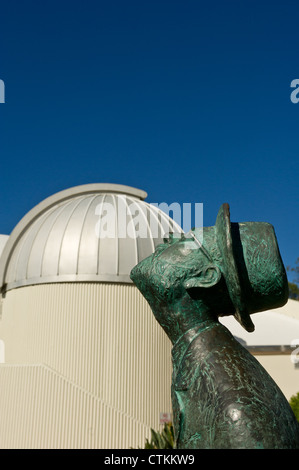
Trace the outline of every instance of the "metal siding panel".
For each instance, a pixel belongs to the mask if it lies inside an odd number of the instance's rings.
[[[171,411],[170,389],[171,381],[171,373],[170,342],[154,318],[147,303],[135,287],[131,285],[84,283],[86,284],[64,284],[42,285],[17,289],[9,292],[4,300],[2,321],[0,321],[0,338],[5,341],[6,351],[6,365],[44,363],[54,372],[103,403],[111,410],[108,422],[102,423],[99,416],[102,440],[108,431],[107,445],[117,448],[125,441],[130,448],[136,440],[136,426],[128,423],[136,422],[148,429],[159,429],[159,411]],[[89,404],[73,392],[67,392],[66,386],[61,389],[58,381],[44,390],[39,381],[39,387],[35,392],[38,396],[44,395],[45,404],[41,396],[38,401],[43,412],[39,418],[48,424],[62,420],[62,427],[68,435],[67,446],[78,445],[77,435],[79,423],[87,419]],[[50,434],[42,438],[43,446],[49,445],[56,446],[65,440],[55,432],[55,438]],[[58,410],[55,400],[61,395],[69,407]],[[129,426],[135,436],[124,437],[124,426]],[[27,377],[15,374],[19,389]],[[29,424],[38,429],[37,435],[43,436],[39,422]],[[84,448],[91,443],[85,438],[80,443]],[[51,404],[48,410],[54,409],[46,414],[45,403]],[[74,427],[74,436],[71,437],[70,427]],[[15,412],[11,411],[11,419],[15,419]],[[63,415],[70,413],[62,419],[59,413]],[[28,432],[28,423],[24,432]],[[120,420],[117,424],[114,420]]]

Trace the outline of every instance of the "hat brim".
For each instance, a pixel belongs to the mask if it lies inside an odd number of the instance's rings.
[[[242,288],[239,275],[237,262],[234,255],[229,206],[226,202],[220,208],[217,217],[215,226],[216,228],[216,233],[217,243],[222,257],[223,263],[222,268],[226,283],[230,298],[235,308],[234,318],[244,327],[246,331],[251,332],[255,329],[254,325],[252,321],[242,293]]]

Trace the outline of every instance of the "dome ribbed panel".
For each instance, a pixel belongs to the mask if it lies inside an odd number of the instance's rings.
[[[3,272],[5,290],[26,285],[33,285],[42,283],[99,281],[131,283],[130,271],[137,263],[154,252],[156,246],[162,242],[163,235],[170,231],[181,231],[177,224],[159,209],[133,196],[114,193],[89,193],[82,195],[75,195],[53,205],[29,222],[15,241],[6,257],[0,259],[0,267]]]
[[[118,275],[118,256],[120,255],[118,249],[117,224],[117,209],[114,195],[105,195],[102,197],[101,210],[98,209],[97,213],[99,217],[98,223],[98,268],[97,270],[98,274],[104,274],[108,273],[114,275]]]
[[[68,202],[52,210],[51,225],[49,225],[48,230],[45,235],[43,247],[41,247],[42,259],[41,272],[40,270],[41,277],[54,276],[59,275],[59,269],[61,253],[61,246],[68,222],[74,209],[74,204],[77,204],[77,201],[68,201]],[[32,277],[34,277],[34,273],[32,273]],[[46,220],[47,216],[45,216]]]
[[[58,269],[58,275],[71,274],[77,274],[78,258],[79,248],[82,230],[84,225],[85,219],[86,209],[89,205],[90,200],[90,196],[78,200],[74,200],[70,206],[70,212],[66,214],[65,221],[65,226],[60,240],[59,241],[60,247]],[[46,263],[45,263],[44,269],[46,269]],[[64,214],[67,211],[63,211]]]

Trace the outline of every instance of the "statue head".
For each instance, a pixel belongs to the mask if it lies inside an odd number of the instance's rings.
[[[247,331],[254,331],[254,326],[249,314],[285,305],[288,297],[288,285],[285,270],[281,259],[273,225],[262,222],[231,223],[228,204],[223,204],[220,209],[214,227],[194,228],[188,234],[175,236],[170,234],[152,255],[140,262],[131,272],[131,278],[149,303],[156,318],[173,342],[190,328],[207,320],[217,320],[219,316],[233,315]]]

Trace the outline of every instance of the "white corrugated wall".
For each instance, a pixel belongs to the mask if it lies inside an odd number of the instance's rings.
[[[155,320],[147,302],[133,285],[98,283],[67,283],[63,284],[48,284],[19,288],[8,292],[3,302],[0,324],[0,337],[5,347],[5,364],[0,364],[0,447],[68,448],[72,447],[119,448],[143,446],[146,437],[150,437],[150,428],[159,429],[159,412],[171,412],[170,388],[171,384],[171,343]],[[12,429],[18,429],[21,415],[23,432],[16,433]],[[44,431],[33,433],[32,429],[38,430],[42,426]],[[35,413],[30,412],[29,402]]]
[[[0,368],[0,382],[4,385],[1,391],[0,412],[1,421],[0,428],[0,441],[2,449],[20,448],[51,449],[67,448],[72,449],[117,448],[127,448],[137,446],[144,442],[149,433],[147,425],[120,411],[108,406],[98,398],[79,387],[45,366],[38,365],[18,366],[2,366]]]

